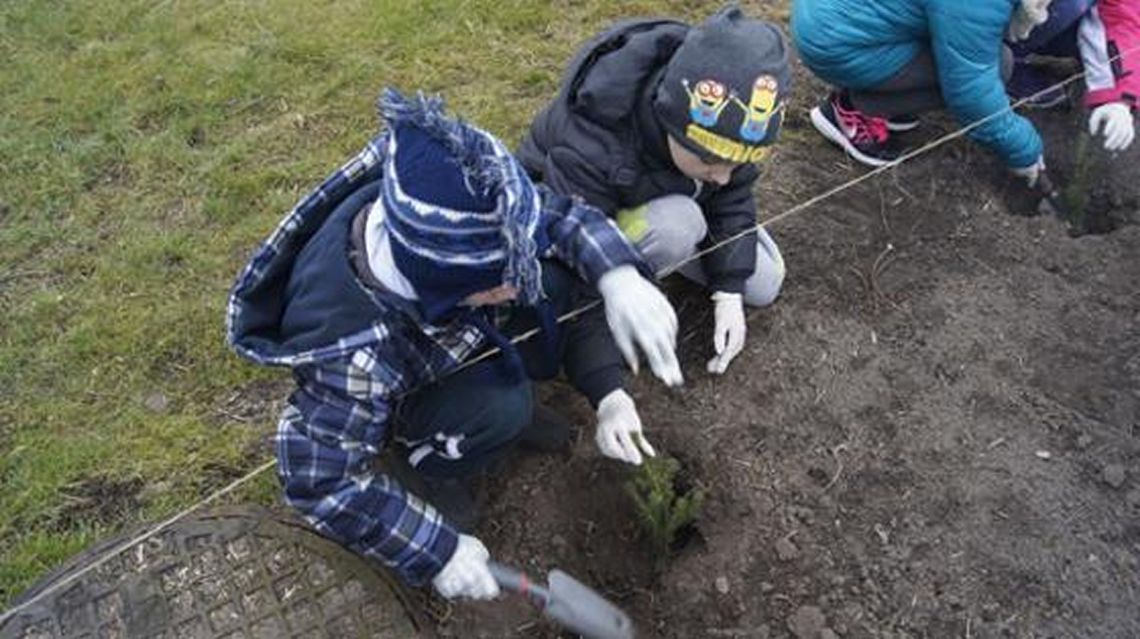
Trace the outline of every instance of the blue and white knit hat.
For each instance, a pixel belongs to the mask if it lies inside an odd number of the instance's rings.
[[[446,316],[469,294],[507,284],[517,288],[521,303],[533,306],[543,299],[539,256],[544,240],[536,237],[541,207],[539,195],[523,168],[496,137],[445,114],[442,99],[422,96],[407,97],[389,87],[378,101],[378,111],[387,128],[382,199],[386,210],[385,227],[390,234],[396,266],[414,286],[428,321]]]

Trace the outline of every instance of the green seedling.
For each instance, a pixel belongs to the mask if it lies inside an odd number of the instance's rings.
[[[1075,154],[1073,175],[1068,184],[1062,191],[1062,198],[1068,223],[1071,229],[1079,231],[1085,229],[1087,211],[1089,204],[1088,186],[1089,174],[1093,161],[1088,151],[1089,147],[1090,136],[1083,132],[1079,135],[1075,148]]]
[[[699,488],[678,493],[678,476],[681,466],[678,460],[665,456],[647,459],[627,484],[627,490],[634,501],[639,520],[645,536],[649,539],[658,562],[662,562],[667,559],[679,532],[696,519],[703,504],[704,494]]]

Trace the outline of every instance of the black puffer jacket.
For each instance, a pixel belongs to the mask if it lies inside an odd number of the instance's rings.
[[[613,217],[617,212],[669,194],[693,196],[702,207],[709,229],[706,246],[756,226],[755,207],[752,187],[759,174],[754,164],[741,165],[726,186],[700,182],[684,176],[670,160],[666,135],[653,113],[652,100],[666,66],[691,27],[673,20],[651,19],[621,22],[584,45],[571,62],[556,99],[537,117],[517,154],[531,174],[562,194],[577,195]],[[705,256],[704,265],[714,290],[741,292],[745,281],[754,272],[756,259],[756,235],[749,234]]]

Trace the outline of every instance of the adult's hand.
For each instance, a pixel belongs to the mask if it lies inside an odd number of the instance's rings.
[[[446,599],[461,597],[473,599],[490,599],[499,595],[499,587],[488,567],[489,552],[480,540],[468,535],[460,534],[456,548],[451,558],[439,573],[432,580],[433,587]]]
[[[606,317],[617,346],[635,375],[639,368],[635,343],[643,351],[653,373],[668,386],[679,386],[684,382],[675,351],[678,322],[674,310],[666,298],[654,284],[643,278],[632,265],[624,265],[606,272],[598,281],[598,289],[604,301]]]

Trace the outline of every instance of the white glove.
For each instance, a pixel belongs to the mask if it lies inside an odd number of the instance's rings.
[[[1118,102],[1114,102],[1097,106],[1092,112],[1089,121],[1090,134],[1095,136],[1101,133],[1102,126],[1105,139],[1104,148],[1110,152],[1121,152],[1129,148],[1135,137],[1135,130],[1132,111],[1128,105]]]
[[[451,558],[439,573],[432,579],[432,584],[442,597],[449,599],[460,597],[475,599],[490,599],[499,595],[499,587],[488,568],[489,552],[480,540],[468,535],[460,534],[456,548]]]
[[[676,336],[678,325],[674,310],[664,295],[650,282],[643,278],[632,265],[624,265],[606,272],[598,281],[598,289],[604,300],[606,318],[617,345],[634,374],[638,371],[638,357],[634,347],[635,342],[641,347],[654,374],[668,386],[680,386],[683,382],[680,366],[675,354]]]
[[[743,350],[746,334],[746,325],[742,294],[717,291],[712,296],[714,307],[714,348],[717,355],[708,361],[707,371],[714,374],[723,374],[731,362]]]
[[[1015,176],[1025,179],[1030,189],[1036,188],[1038,182],[1042,173],[1044,172],[1046,168],[1043,156],[1038,158],[1036,162],[1028,167],[1010,169]]]
[[[642,434],[642,425],[633,400],[625,391],[620,389],[611,392],[602,399],[598,406],[597,412],[598,422],[595,440],[600,451],[607,457],[637,465],[642,464],[642,451],[651,458],[657,454]]]

